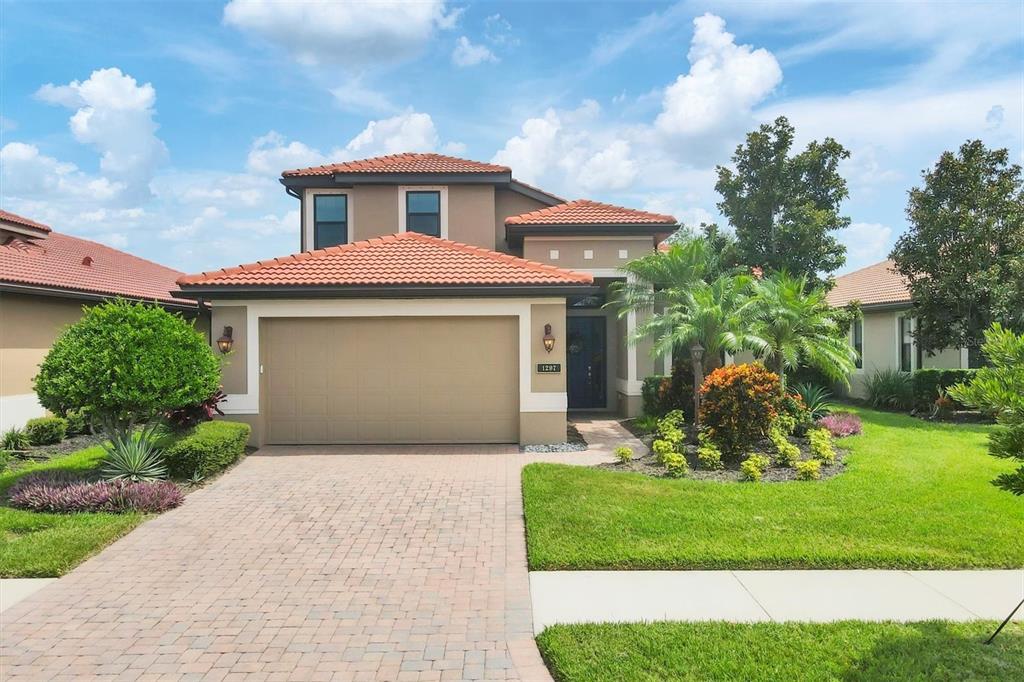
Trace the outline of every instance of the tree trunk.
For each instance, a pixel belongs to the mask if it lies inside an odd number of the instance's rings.
[[[691,359],[694,382],[693,388],[694,420],[695,431],[699,433],[700,425],[700,418],[699,414],[700,408],[700,388],[704,382],[703,363]]]
[[[785,364],[784,358],[780,352],[777,356],[775,371],[779,376],[779,392],[781,396],[785,396],[786,386],[786,381],[784,368]]]

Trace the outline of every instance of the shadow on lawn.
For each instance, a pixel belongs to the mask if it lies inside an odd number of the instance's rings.
[[[907,624],[885,637],[881,637],[870,651],[857,656],[841,679],[850,682],[863,682],[869,680],[918,680],[958,682],[965,679],[978,680],[1007,680],[1024,678],[1024,624],[1010,623],[992,645],[984,645],[984,641],[995,626],[965,635],[962,628],[946,621],[928,621]]]

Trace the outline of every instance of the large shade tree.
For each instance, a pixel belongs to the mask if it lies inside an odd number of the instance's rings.
[[[965,347],[970,349],[972,366],[979,363],[978,345],[984,331],[995,321],[1017,332],[1024,331],[1024,183],[1019,165],[1010,164],[1007,149],[990,150],[979,140],[964,143],[957,153],[945,152],[933,168],[923,173],[923,186],[910,189],[907,211],[910,227],[898,240],[892,254],[898,272],[908,280],[918,319],[916,339],[923,351],[932,352],[945,348]]]
[[[685,242],[672,245],[667,251],[654,253],[631,262],[625,266],[627,280],[613,285],[614,305],[619,306],[619,314],[640,313],[640,319],[631,342],[650,337],[656,356],[680,350],[690,356],[694,378],[694,403],[695,419],[699,409],[699,386],[703,383],[705,359],[719,356],[723,351],[734,352],[746,346],[745,336],[751,310],[750,289],[751,277],[722,269],[719,253],[706,238],[693,238]]]
[[[849,152],[833,138],[810,142],[802,152],[791,154],[795,130],[784,116],[746,135],[746,143],[738,146],[732,158],[734,169],[718,166],[716,189],[723,198],[717,206],[735,230],[739,255],[744,264],[763,268],[768,271],[786,271],[807,277],[810,283],[816,282],[820,273],[831,273],[845,263],[845,247],[835,238],[835,232],[850,225],[850,218],[840,214],[840,204],[848,195],[847,185],[838,168],[841,161],[849,157]]]
[[[780,391],[784,391],[786,371],[806,366],[813,367],[830,379],[847,384],[855,367],[856,353],[847,339],[841,319],[843,314],[828,306],[825,287],[810,285],[807,275],[793,276],[783,271],[757,282],[754,288],[754,316],[746,340],[768,367],[780,376]]]

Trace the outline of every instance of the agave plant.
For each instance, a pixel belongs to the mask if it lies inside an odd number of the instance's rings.
[[[101,474],[105,480],[148,481],[164,479],[168,476],[156,435],[159,425],[152,425],[143,428],[137,433],[124,434],[118,431],[111,432],[110,443],[103,445],[107,453],[101,469]]]
[[[835,404],[831,401],[832,393],[826,388],[808,382],[796,384],[793,388],[794,392],[800,396],[812,419],[816,421],[829,414],[834,410]]]

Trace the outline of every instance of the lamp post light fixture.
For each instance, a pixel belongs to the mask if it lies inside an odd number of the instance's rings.
[[[553,350],[555,343],[555,338],[552,332],[552,328],[551,324],[545,324],[544,329],[543,344],[545,349],[549,354]]]
[[[692,364],[694,381],[694,421],[695,431],[699,432],[700,423],[699,419],[700,401],[700,388],[704,381],[703,370],[703,360],[705,349],[698,341],[693,343],[690,348],[690,352]]]
[[[218,348],[222,354],[228,353],[231,349],[233,345],[233,330],[232,326],[224,326],[223,334],[216,342]]]

